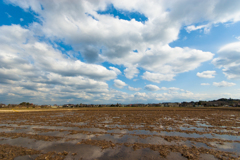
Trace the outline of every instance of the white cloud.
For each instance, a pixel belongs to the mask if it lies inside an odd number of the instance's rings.
[[[148,95],[145,93],[138,92],[134,94],[134,99],[138,101],[138,100],[147,101],[145,100],[149,99],[149,95]]]
[[[109,2],[107,1],[96,2],[92,1],[81,1],[70,3],[63,1],[57,6],[54,1],[44,2],[46,1],[28,1],[20,2],[11,0],[11,2],[25,9],[30,7],[44,19],[44,23],[40,25],[35,23],[32,28],[38,34],[43,35],[53,40],[64,40],[64,43],[71,45],[76,51],[80,51],[85,60],[92,63],[100,61],[108,61],[114,64],[124,65],[126,68],[124,72],[127,78],[131,79],[136,76],[139,72],[135,66],[142,68],[149,72],[157,73],[161,74],[161,77],[167,77],[153,81],[169,80],[169,76],[174,77],[176,74],[185,72],[197,68],[201,63],[212,59],[213,54],[209,52],[205,52],[188,48],[178,48],[180,47],[171,48],[167,44],[177,39],[179,31],[182,25],[194,23],[197,20],[208,20],[211,14],[218,15],[213,11],[209,11],[208,15],[201,17],[198,16],[200,10],[209,6],[209,4],[198,2],[200,6],[198,10],[189,10],[190,14],[183,14],[178,5],[182,6],[184,4],[190,7],[196,7],[196,4],[185,2],[180,3],[176,1],[170,3],[158,2],[154,2],[146,4],[145,1],[134,1],[130,4],[127,0],[120,3],[116,1],[112,1],[113,5],[118,9],[126,10],[130,11],[134,10],[144,14],[149,19],[144,24],[135,20],[127,21],[119,19],[109,15],[103,15],[97,14],[96,10],[104,10]],[[138,54],[132,51],[138,49]],[[94,19],[87,14],[90,14],[96,18]],[[169,8],[172,12],[165,12]],[[218,4],[213,3],[209,3],[214,6]],[[45,9],[41,11],[41,5]],[[147,48],[151,48],[151,50],[146,51]]]
[[[146,52],[146,55],[140,60],[139,65],[143,67],[146,71],[143,76],[143,79],[146,79],[153,82],[160,83],[160,81],[169,81],[173,80],[176,75],[176,74],[186,72],[194,69],[200,66],[201,63],[208,60],[212,60],[213,54],[209,52],[203,52],[198,50],[194,50],[189,48],[180,48],[178,47],[172,48],[168,46],[162,46],[164,47],[159,47]],[[148,71],[152,71],[154,73],[152,73]]]
[[[0,82],[3,89],[2,93],[12,93],[8,95],[17,97],[16,101],[22,97],[23,100],[30,97],[30,100],[41,103],[50,102],[54,99],[60,101],[57,103],[66,102],[68,98],[76,100],[74,99],[92,100],[96,97],[102,99],[104,95],[109,92],[108,85],[104,80],[114,79],[120,71],[112,66],[110,71],[101,65],[91,64],[87,64],[76,59],[64,56],[60,51],[53,48],[49,44],[42,42],[38,42],[31,31],[18,25],[13,25],[11,26],[1,26],[0,31],[1,35],[0,40]]]
[[[21,23],[23,21],[25,20],[22,18],[20,18]]]
[[[127,78],[131,79],[137,77],[140,71],[144,71],[142,78],[152,82],[160,83],[162,81],[172,81],[177,74],[187,72],[195,69],[203,63],[212,59],[214,54],[186,47],[182,48],[178,47],[172,48],[168,44],[178,39],[180,30],[184,27],[190,32],[199,29],[203,29],[208,32],[214,24],[230,22],[234,23],[240,20],[240,1],[236,0],[229,1],[223,0],[202,1],[194,0],[183,0],[185,1],[174,0],[170,2],[164,1],[152,1],[148,3],[144,0],[134,0],[110,1],[106,0],[98,1],[75,1],[71,3],[66,0],[60,2],[52,1],[26,0],[6,0],[5,2],[21,7],[27,12],[31,9],[41,23],[35,22],[24,28],[18,25],[4,26],[0,26],[0,76],[1,94],[22,97],[30,97],[36,100],[41,98],[45,102],[51,101],[51,99],[63,101],[66,100],[70,102],[79,99],[91,102],[94,100],[105,101],[128,101],[133,101],[137,99],[152,100],[169,100],[178,97],[182,98],[201,97],[202,95],[176,89],[164,88],[164,87],[157,89],[167,92],[162,94],[154,94],[138,93],[130,95],[126,93],[114,90],[109,90],[106,81],[114,79],[118,82],[114,83],[120,88],[126,86],[126,83],[116,79],[121,72],[118,68],[114,67],[105,68],[102,64],[102,62],[125,67],[124,73]],[[219,57],[213,60],[214,65],[223,69],[224,74],[229,78],[240,78],[239,43],[234,43],[221,48],[218,53]],[[144,24],[133,19],[129,21],[120,19],[110,15],[101,15],[96,12],[99,10],[105,10],[110,2],[114,7],[120,10],[130,11],[135,11],[145,15],[149,19]],[[72,47],[77,56],[73,55],[69,56],[52,46],[56,46],[55,42],[60,42]],[[77,54],[81,54],[85,61],[80,61]],[[46,41],[42,40],[40,41],[37,37],[45,37]],[[139,52],[132,52],[136,50]],[[132,88],[128,89],[137,90]]]
[[[128,89],[131,91],[138,91],[142,89],[140,88],[136,88],[129,86],[128,85]]]
[[[89,64],[79,61],[81,60],[72,59],[63,55],[60,51],[55,49],[50,45],[43,42],[39,42],[33,37],[33,33],[27,29],[22,28],[16,24],[11,26],[4,26],[0,27],[0,32],[2,36],[0,37],[1,47],[0,59],[2,70],[10,69],[13,70],[17,70],[22,69],[22,72],[26,72],[26,70],[32,70],[32,75],[35,74],[33,70],[37,70],[47,72],[51,72],[59,74],[65,76],[84,76],[92,79],[105,80],[115,79],[119,70],[115,69],[113,70],[109,70],[104,67],[100,65],[94,64]],[[28,39],[29,43],[25,43]]]
[[[152,82],[160,83],[162,81],[169,81],[173,80],[174,75],[166,75],[159,73],[151,73],[147,71],[143,74],[142,78]]]
[[[135,77],[136,77],[139,72],[139,71],[136,66],[133,66],[129,67],[124,70],[124,75],[125,73],[126,78],[131,79]]]
[[[219,57],[215,58],[212,62],[216,67],[221,68],[223,72],[228,79],[240,79],[240,60],[239,62],[240,56],[240,42],[233,42],[235,43],[231,43],[224,46],[219,49],[218,54]]]
[[[230,87],[235,85],[237,84],[230,82],[223,81],[219,82],[213,82],[213,85],[219,87]]]
[[[113,70],[117,75],[121,74],[122,73],[118,68],[110,66],[109,69]]]
[[[169,90],[176,91],[181,90],[178,88],[174,87],[170,87]]]
[[[157,91],[161,89],[157,86],[155,85],[153,85],[149,84],[151,85],[146,85],[145,88],[146,90],[151,91]]]
[[[234,37],[238,40],[240,40],[240,36],[238,36]]]
[[[125,86],[126,86],[128,85],[124,82],[118,79],[115,79],[114,82],[114,86],[121,89],[122,88]]]
[[[154,102],[167,102],[171,101],[174,102],[178,102],[180,98],[181,100],[182,101],[189,101],[193,100],[195,101],[201,99],[205,99],[209,100],[216,99],[220,97],[235,97],[239,96],[237,94],[235,95],[227,93],[211,94],[198,94],[188,91],[182,91],[182,89],[180,89],[173,92],[169,92],[161,93],[150,92],[147,94],[143,92],[138,92],[134,94],[135,103],[136,101],[140,102],[141,101],[143,102],[151,100],[152,102],[154,99]]]
[[[209,71],[204,71],[200,73],[199,71],[197,74],[197,76],[201,78],[214,78],[216,74],[216,71],[211,71],[207,70]]]
[[[201,85],[206,86],[207,85],[211,85],[208,83],[201,83]]]
[[[233,42],[235,43],[231,43],[224,46],[219,49],[218,53],[221,55],[225,55],[226,53],[224,52],[240,52],[240,45],[239,47],[240,42]]]
[[[169,89],[165,87],[161,87],[161,90],[167,90]]]
[[[169,94],[177,94],[181,92],[189,92],[182,89],[174,87],[171,87],[167,89]]]
[[[189,26],[188,26],[185,28],[188,33],[191,33],[189,32],[193,31],[201,29],[204,29],[204,32],[207,33],[210,31],[210,25],[203,25],[197,26],[191,25]]]

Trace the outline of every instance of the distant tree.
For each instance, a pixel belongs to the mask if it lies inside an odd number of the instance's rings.
[[[221,98],[216,101],[227,101],[227,99],[225,98]]]
[[[25,106],[26,104],[26,102],[23,102],[18,105],[22,105]]]
[[[25,106],[29,106],[31,104],[28,102],[23,102],[18,105]]]

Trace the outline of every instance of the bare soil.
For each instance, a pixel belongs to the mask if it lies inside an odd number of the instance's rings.
[[[240,108],[89,108],[91,109],[81,108],[82,109],[54,110],[40,110],[38,111],[18,110],[6,112],[0,112],[0,157],[7,159],[12,159],[20,156],[33,155],[31,159],[110,159],[118,159],[119,154],[133,156],[140,160],[142,157],[149,156],[147,152],[153,155],[156,151],[160,155],[154,159],[177,159],[170,153],[179,153],[183,158],[190,159],[199,159],[213,156],[217,159],[240,159]],[[139,158],[136,154],[138,149],[143,155]],[[133,149],[126,153],[127,148]]]

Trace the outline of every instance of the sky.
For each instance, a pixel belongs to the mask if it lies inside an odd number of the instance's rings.
[[[50,0],[0,0],[0,103],[10,104],[17,104],[23,102],[29,102],[37,104],[63,104],[72,103],[105,104],[120,103],[124,104],[141,103],[154,103],[210,100],[222,98],[240,98],[240,0],[213,0],[209,1],[189,0],[99,0]]]

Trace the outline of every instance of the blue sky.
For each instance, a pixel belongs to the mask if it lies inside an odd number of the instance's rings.
[[[24,101],[41,104],[89,103],[93,104],[128,103],[151,103],[208,100],[222,98],[239,98],[240,92],[239,84],[240,74],[240,1],[234,0],[230,2],[225,0],[218,1],[174,0],[170,3],[164,0],[160,1],[120,1],[81,1],[77,2],[73,1],[50,2],[37,0],[1,0],[0,6],[0,103],[19,103]]]

